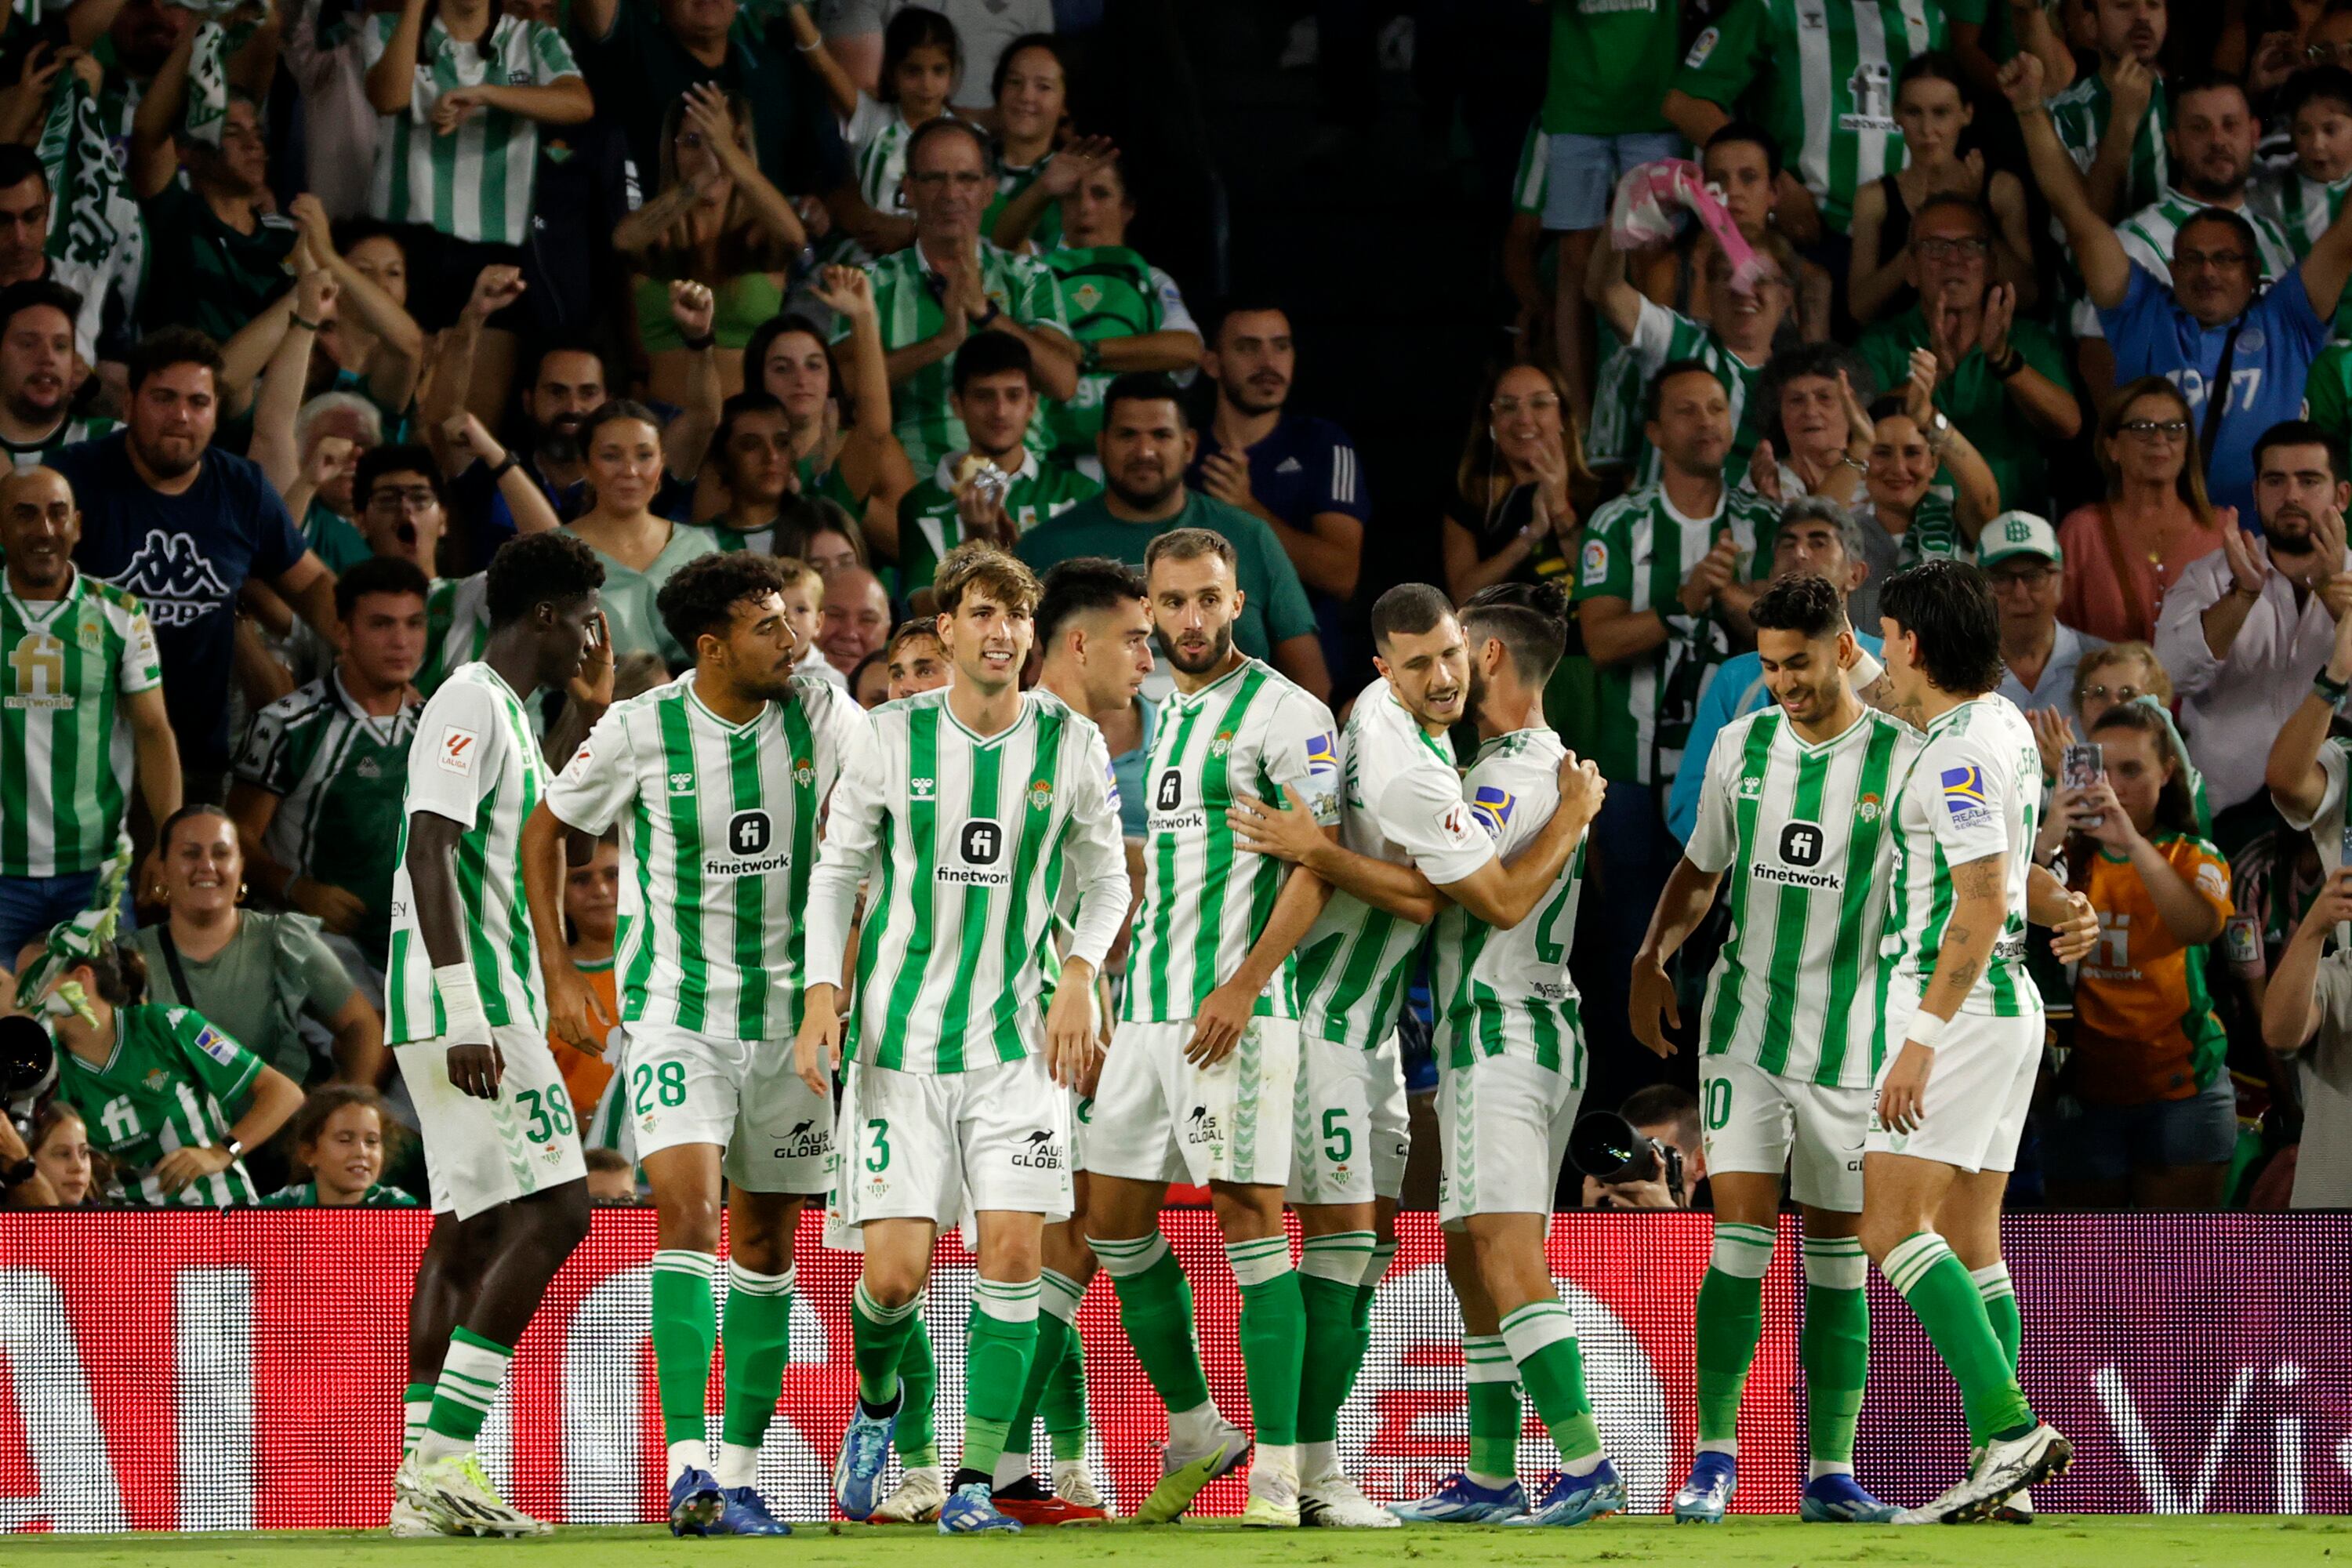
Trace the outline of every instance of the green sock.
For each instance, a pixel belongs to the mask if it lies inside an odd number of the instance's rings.
[[[1192,1410],[1212,1401],[1194,1335],[1193,1301],[1186,1278],[1163,1237],[1156,1232],[1141,1239],[1108,1241],[1089,1237],[1089,1244],[1112,1279],[1123,1329],[1140,1365],[1166,1408],[1172,1412]]]
[[[1391,1241],[1374,1245],[1365,1272],[1358,1285],[1351,1326],[1358,1345],[1351,1363],[1348,1389],[1342,1393],[1342,1404],[1360,1375],[1363,1360],[1369,1350],[1372,1336],[1372,1319],[1379,1284],[1387,1275],[1398,1249],[1396,1242]]]
[[[1302,1443],[1336,1442],[1339,1411],[1353,1382],[1368,1342],[1356,1334],[1356,1310],[1361,1282],[1375,1245],[1375,1235],[1367,1229],[1317,1237],[1305,1240],[1297,1273],[1305,1324],[1301,1377],[1297,1400],[1297,1438]]]
[[[932,1468],[940,1464],[935,1423],[939,1376],[936,1359],[922,1315],[919,1310],[910,1320],[898,1368],[902,1402],[894,1431],[893,1446],[905,1468]]]
[[[434,1391],[431,1409],[419,1441],[420,1450],[470,1447],[477,1438],[514,1352],[460,1326],[453,1331]]]
[[[1019,1399],[1011,1415],[1005,1450],[1021,1454],[1030,1452],[1034,1421],[1045,1388],[1067,1343],[1068,1327],[1042,1308],[1037,1317],[1034,1349]]]
[[[854,1357],[858,1377],[859,1398],[877,1409],[888,1406],[899,1394],[904,1353],[911,1325],[919,1325],[919,1298],[896,1307],[882,1307],[872,1299],[862,1279],[853,1292],[852,1313]]]
[[[1601,1460],[1601,1445],[1584,1384],[1580,1348],[1568,1308],[1557,1299],[1532,1302],[1503,1317],[1500,1328],[1528,1396],[1552,1436],[1565,1471],[1571,1474],[1588,1474]]]
[[[711,1254],[683,1249],[662,1249],[653,1254],[651,1281],[651,1330],[666,1443],[701,1440],[705,1437],[709,1384],[717,1342],[717,1318],[712,1286],[719,1260]]]
[[[1084,1293],[1083,1285],[1049,1268],[1042,1276],[1039,1361],[1043,1368],[1043,1384],[1039,1403],[1055,1461],[1084,1459],[1086,1453],[1088,1423],[1084,1351],[1076,1319]],[[1048,1342],[1058,1347],[1048,1361]]]
[[[1771,1259],[1775,1236],[1769,1227],[1719,1221],[1715,1224],[1711,1260],[1697,1293],[1695,1319],[1698,1439],[1702,1445],[1735,1442],[1745,1383],[1762,1333],[1761,1286]]]
[[[1005,1282],[978,1279],[968,1332],[967,1370],[967,1406],[960,1468],[992,1478],[1026,1386],[1037,1341],[1038,1280]]]
[[[1938,1234],[1916,1232],[1888,1253],[1881,1269],[1912,1309],[1937,1352],[1959,1385],[1972,1441],[1980,1445],[1991,1439],[2013,1437],[2032,1429],[2034,1418],[1994,1334],[1978,1285]]]
[[[1287,1235],[1227,1244],[1226,1251],[1241,1297],[1238,1334],[1256,1441],[1262,1447],[1289,1447],[1297,1444],[1307,1324],[1299,1277],[1291,1265]]]
[[[1867,1259],[1855,1237],[1806,1238],[1803,1245],[1805,1291],[1799,1354],[1805,1382],[1810,1459],[1817,1464],[1851,1464],[1859,1412],[1866,1381],[1869,1343],[1869,1312],[1866,1282]]]
[[[1971,1273],[1986,1308],[1989,1322],[2014,1375],[2019,1371],[2021,1344],[2021,1316],[2012,1283],[2004,1262],[1998,1262]]]
[[[782,1378],[788,1357],[793,1277],[790,1269],[776,1277],[754,1272],[730,1260],[722,1334],[724,1349],[722,1442],[755,1449],[762,1443],[780,1396]]]
[[[1465,1337],[1465,1363],[1469,1428],[1468,1475],[1479,1484],[1493,1487],[1516,1479],[1517,1445],[1523,1421],[1517,1371],[1504,1338],[1498,1335]]]

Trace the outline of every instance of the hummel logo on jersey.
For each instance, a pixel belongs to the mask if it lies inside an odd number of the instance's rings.
[[[909,784],[909,793],[914,799],[931,800],[936,796],[936,782],[932,777],[910,777]]]
[[[1759,799],[1763,791],[1764,781],[1760,775],[1749,774],[1740,778],[1738,788],[1739,796],[1746,800]]]
[[[688,795],[694,792],[695,775],[692,771],[672,771],[668,775],[668,790],[671,795]]]

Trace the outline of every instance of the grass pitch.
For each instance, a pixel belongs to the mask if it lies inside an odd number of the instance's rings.
[[[394,1541],[381,1533],[339,1532],[8,1537],[5,1553],[11,1565],[68,1564],[79,1568],[707,1568],[721,1563],[838,1568],[969,1568],[975,1560],[1021,1565],[1111,1564],[1118,1568],[1357,1568],[1421,1558],[1431,1567],[1659,1562],[1683,1568],[1812,1568],[1821,1564],[1878,1563],[1935,1568],[2265,1568],[2273,1563],[2352,1568],[2352,1521],[2320,1517],[2045,1515],[2031,1528],[1989,1525],[1963,1529],[1802,1526],[1791,1520],[1736,1520],[1721,1527],[1676,1530],[1663,1519],[1613,1520],[1570,1531],[1423,1526],[1390,1531],[1264,1533],[1221,1523],[1157,1529],[1045,1529],[970,1542],[944,1539],[929,1528],[806,1524],[786,1541],[673,1540],[662,1527],[571,1528],[541,1541]]]

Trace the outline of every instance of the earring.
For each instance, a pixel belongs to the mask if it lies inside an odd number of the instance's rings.
[[[241,881],[236,895],[236,902],[240,904],[247,900],[249,893],[249,886],[247,882]]]

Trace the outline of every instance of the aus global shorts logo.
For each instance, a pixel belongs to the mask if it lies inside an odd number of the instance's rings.
[[[1064,1145],[1050,1129],[1039,1128],[1026,1133],[1009,1158],[1009,1163],[1016,1168],[1048,1171],[1064,1169]]]
[[[1205,1105],[1195,1105],[1189,1112],[1184,1126],[1184,1135],[1186,1142],[1192,1145],[1212,1144],[1221,1142],[1222,1134],[1218,1120]]]
[[[829,1129],[818,1126],[814,1118],[799,1120],[787,1132],[772,1139],[772,1157],[778,1160],[803,1160],[831,1156],[832,1145]]]

